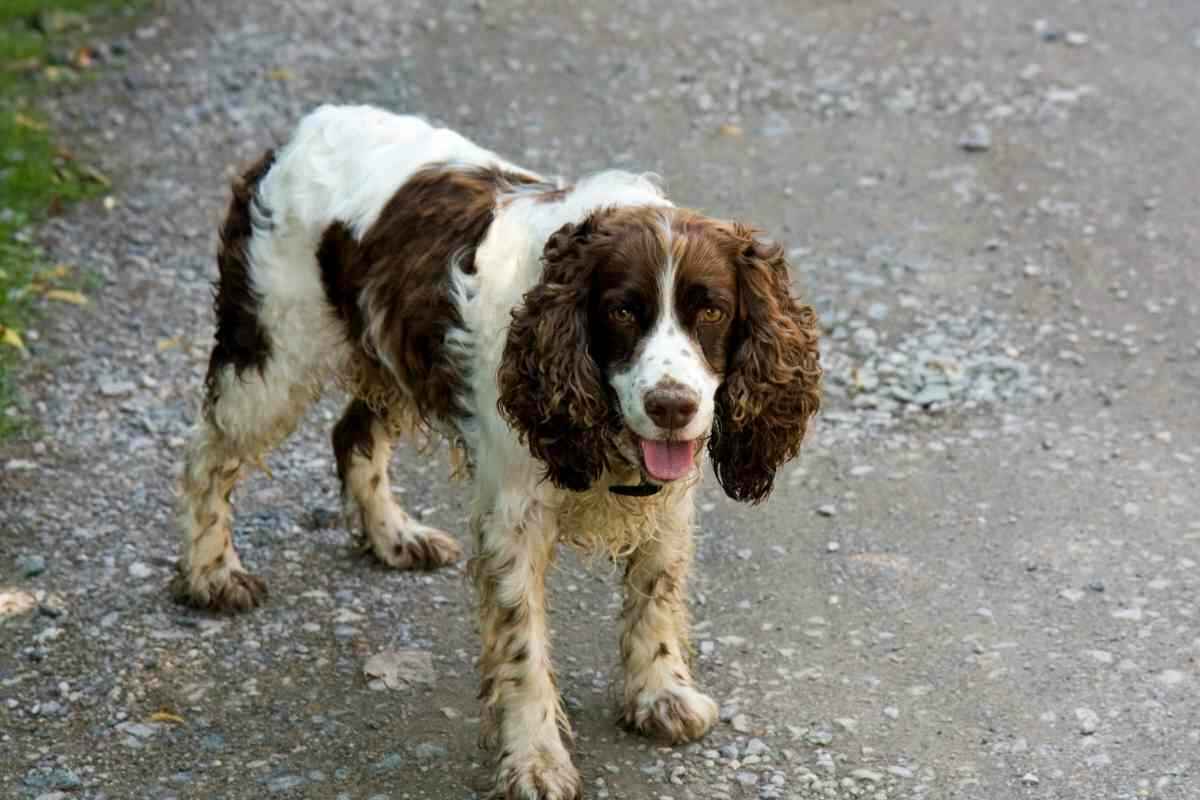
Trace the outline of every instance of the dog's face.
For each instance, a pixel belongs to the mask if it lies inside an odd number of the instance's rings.
[[[615,443],[620,455],[638,466],[649,481],[667,482],[688,476],[713,425],[717,391],[726,372],[739,287],[730,239],[701,217],[681,218],[675,211],[654,209],[609,222],[615,230],[610,247],[592,248],[596,260],[589,299],[589,350],[612,390],[623,425]]]
[[[737,500],[762,500],[770,490],[776,468],[797,453],[808,420],[819,404],[819,363],[815,314],[791,298],[787,268],[779,248],[758,242],[750,229],[675,208],[639,207],[598,211],[582,223],[564,227],[546,244],[544,278],[515,313],[500,372],[502,412],[522,434],[557,486],[585,490],[616,458],[636,466],[649,482],[664,483],[684,479],[692,473],[706,441],[722,486]]]

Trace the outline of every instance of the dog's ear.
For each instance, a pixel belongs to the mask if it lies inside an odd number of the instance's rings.
[[[755,230],[735,223],[731,230],[738,243],[735,260],[738,288],[738,311],[734,326],[734,339],[728,370],[716,396],[716,413],[708,450],[717,476],[728,496],[739,501],[760,502],[770,494],[777,469],[798,454],[809,420],[820,408],[819,326],[814,310],[793,298],[789,273],[782,246],[757,240]]]
[[[615,422],[615,411],[599,367],[588,350],[588,305],[595,259],[589,257],[589,246],[599,230],[601,211],[576,224],[566,224],[549,238],[543,250],[543,272],[541,282],[524,295],[522,304],[513,311],[499,373],[499,411],[515,429],[534,455],[545,464],[548,479],[557,487],[579,491],[589,488],[606,468],[607,443]]]

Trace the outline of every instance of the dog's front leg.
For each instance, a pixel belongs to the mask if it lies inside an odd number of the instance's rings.
[[[571,735],[553,673],[547,627],[544,580],[555,547],[556,527],[552,516],[535,503],[514,519],[504,513],[491,513],[476,521],[477,552],[473,569],[479,598],[482,645],[481,667],[482,731],[485,742],[497,747],[496,796],[510,800],[575,800],[581,795],[581,781],[563,741]]]
[[[630,555],[625,574],[625,597],[621,646],[625,680],[623,722],[637,732],[670,743],[692,741],[704,735],[716,721],[719,709],[713,700],[695,688],[689,666],[688,614],[686,604],[686,582],[692,555],[692,493],[690,489],[684,496],[674,501],[663,517],[659,531]]]

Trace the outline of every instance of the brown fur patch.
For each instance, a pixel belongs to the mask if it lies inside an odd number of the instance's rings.
[[[326,298],[346,327],[348,339],[356,345],[371,337],[361,357],[375,366],[369,371],[376,380],[386,375],[404,386],[422,423],[457,418],[467,413],[458,403],[465,389],[459,365],[455,364],[443,345],[447,330],[462,323],[450,294],[451,266],[457,264],[466,274],[475,272],[474,254],[492,222],[498,196],[537,181],[531,177],[491,167],[458,168],[442,164],[423,168],[401,186],[384,207],[375,223],[357,241],[346,224],[335,222],[324,233],[317,252]]]
[[[334,427],[331,438],[335,455],[338,476],[344,493],[348,488],[346,483],[349,472],[351,459],[356,453],[369,460],[372,456],[374,437],[372,427],[376,416],[363,400],[356,399],[350,402],[338,423]],[[376,477],[376,486],[379,479]]]
[[[261,297],[251,284],[247,245],[254,231],[254,213],[269,222],[271,210],[256,205],[257,188],[274,163],[275,153],[269,150],[233,181],[231,198],[224,221],[219,231],[220,243],[217,259],[219,275],[214,294],[214,312],[216,320],[215,345],[212,351],[206,378],[206,409],[211,409],[217,399],[217,377],[222,366],[232,365],[239,375],[246,369],[261,369],[270,356],[271,344],[265,329],[258,318]]]
[[[782,245],[758,241],[752,228],[733,224],[731,232],[741,245],[738,260],[738,312],[734,323],[733,348],[728,371],[716,397],[716,414],[708,448],[715,472],[727,495],[738,501],[760,502],[770,494],[778,467],[798,455],[810,418],[820,409],[822,371],[819,352],[819,324],[813,307],[800,303],[791,293],[790,276]]]

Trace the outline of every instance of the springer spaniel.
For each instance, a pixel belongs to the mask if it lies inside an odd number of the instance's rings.
[[[624,670],[624,724],[672,744],[704,736],[717,718],[717,704],[695,687],[691,671],[685,599],[692,544],[693,500],[705,449],[728,496],[756,503],[768,496],[778,467],[795,456],[819,401],[818,325],[813,309],[794,300],[782,247],[757,240],[753,229],[676,207],[644,176],[609,170],[565,187],[512,164],[451,131],[368,107],[324,107],[307,116],[278,154],[269,152],[237,180],[220,239],[215,341],[205,383],[204,410],[181,476],[183,555],[172,587],[178,599],[206,609],[244,610],[266,598],[264,581],[245,572],[232,543],[230,496],[240,475],[288,435],[324,386],[338,381],[353,397],[331,436],[344,497],[360,523],[366,545],[382,563],[400,569],[432,569],[458,560],[462,550],[453,538],[410,517],[394,500],[387,477],[393,439],[405,430],[447,436],[474,485],[472,573],[480,602],[483,736],[498,746],[496,789],[500,797],[563,800],[580,796],[580,779],[564,744],[571,736],[550,663],[544,580],[559,540],[601,550],[626,562],[621,658]]]

